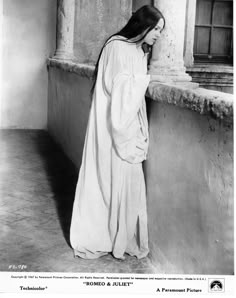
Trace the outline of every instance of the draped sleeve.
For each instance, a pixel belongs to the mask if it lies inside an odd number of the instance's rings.
[[[150,80],[150,76],[142,68],[136,67],[135,63],[142,65],[142,53],[138,51],[135,44],[132,45],[120,40],[114,40],[105,46],[104,68],[103,75],[104,87],[109,95],[110,101],[110,110],[111,130],[114,146],[117,153],[121,158],[131,163],[137,163],[144,160],[147,152],[147,141],[140,133],[140,123],[138,117],[138,113],[143,104],[146,90]],[[140,69],[140,71],[133,71],[136,69]]]

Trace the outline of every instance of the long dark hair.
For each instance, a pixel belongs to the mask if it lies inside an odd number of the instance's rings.
[[[100,59],[102,52],[104,48],[107,44],[110,38],[116,36],[121,36],[127,38],[121,41],[128,42],[137,43],[144,39],[148,32],[152,30],[156,25],[160,19],[164,20],[164,29],[165,25],[165,19],[161,12],[155,7],[149,5],[145,5],[138,9],[131,17],[125,26],[118,32],[110,36],[105,42],[99,54],[98,59],[96,63],[94,72],[93,77],[93,85],[91,89],[91,95],[92,95],[96,84],[98,69]],[[135,41],[131,41],[132,38]]]

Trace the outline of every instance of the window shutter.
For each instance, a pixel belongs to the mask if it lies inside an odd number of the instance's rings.
[[[195,31],[194,42],[194,56],[195,62],[230,63],[231,65],[233,58],[233,0],[197,0],[196,17]]]

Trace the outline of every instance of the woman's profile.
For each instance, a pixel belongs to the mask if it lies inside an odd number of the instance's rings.
[[[145,97],[145,93],[151,77],[147,73],[147,55],[142,48],[144,44],[152,46],[159,36],[165,24],[164,17],[158,9],[152,6],[143,6],[134,13],[124,28],[109,38],[103,46],[96,65],[92,100],[79,175],[73,208],[70,232],[70,240],[75,256],[87,259],[93,259],[111,253],[116,259],[125,259],[125,253],[138,258],[146,257],[149,251],[148,244],[147,213],[146,206],[146,190],[142,162],[146,159],[149,141]]]

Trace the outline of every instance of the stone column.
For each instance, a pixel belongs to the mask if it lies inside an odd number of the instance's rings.
[[[195,24],[196,8],[196,0],[187,0],[186,17],[186,21],[185,38],[184,57],[184,62],[186,67],[192,67],[194,63],[193,51],[194,43]]]
[[[152,57],[150,62],[149,73],[153,75],[153,79],[165,81],[180,82],[187,82],[191,81],[191,77],[186,73],[186,69],[184,66],[183,54],[184,46],[185,22],[186,12],[186,0],[154,0],[154,4],[163,14],[165,18],[166,22],[165,28],[162,33],[159,39],[153,47],[152,53]]]
[[[74,59],[73,51],[74,43],[74,26],[75,4],[75,0],[58,0],[57,17],[57,48],[55,54],[53,58],[58,59],[65,60],[69,60]]]

